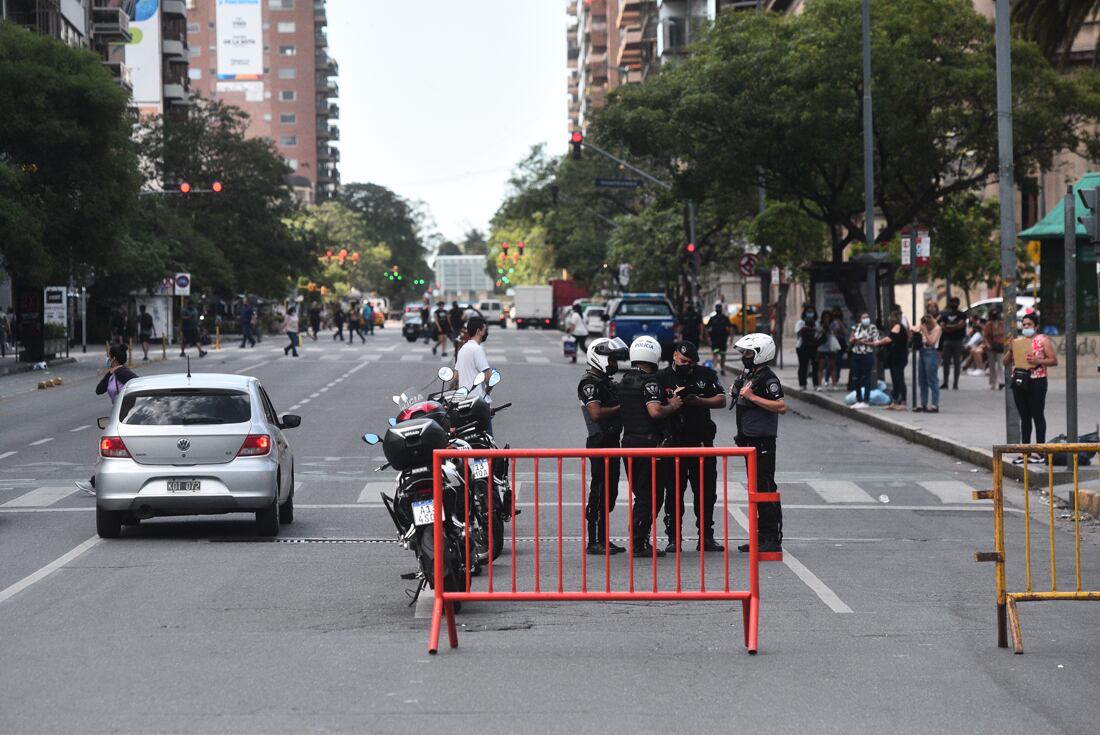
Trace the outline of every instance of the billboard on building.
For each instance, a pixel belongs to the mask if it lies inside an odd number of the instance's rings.
[[[217,0],[216,13],[217,80],[258,80],[262,78],[263,71],[262,0]]]
[[[160,114],[163,110],[162,48],[160,4],[159,0],[138,0],[129,26],[132,39],[126,46],[125,62],[130,72],[134,102],[141,115]]]

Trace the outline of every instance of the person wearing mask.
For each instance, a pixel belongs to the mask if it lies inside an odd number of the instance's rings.
[[[833,326],[834,316],[832,312],[826,311],[822,314],[821,330],[822,338],[817,348],[817,372],[820,376],[820,381],[826,389],[835,389],[839,371],[838,360],[840,349],[840,343],[836,336],[835,330]],[[815,384],[819,381],[815,380]]]
[[[918,374],[920,393],[920,406],[914,408],[914,412],[924,412],[935,413],[939,412],[940,386],[938,372],[938,347],[942,334],[941,327],[932,313],[927,313],[921,318],[919,326],[914,327],[914,332],[918,335],[920,344],[918,363]],[[932,407],[928,406],[928,395],[931,391]]]
[[[192,345],[198,350],[200,358],[205,357],[207,352],[202,349],[198,323],[198,310],[195,308],[193,300],[188,299],[186,306],[180,311],[181,319],[181,327],[182,337],[180,345],[180,357],[185,357],[185,347]]]
[[[106,394],[113,405],[125,384],[138,376],[126,366],[128,359],[128,352],[126,344],[117,344],[110,347],[105,362],[107,371],[95,388],[96,395]],[[95,479],[94,475],[87,481],[77,481],[73,484],[87,495],[95,496]]]
[[[486,402],[491,403],[488,384],[484,382],[475,386],[474,379],[478,373],[484,373],[486,382],[493,372],[482,345],[487,340],[488,326],[483,317],[473,317],[466,324],[465,340],[457,354],[456,365],[455,388],[467,388],[469,397],[474,398],[482,397]],[[492,434],[491,423],[488,433]]]
[[[290,306],[284,321],[284,330],[289,340],[289,344],[284,349],[284,356],[292,352],[294,357],[299,357],[297,350],[298,343],[299,323],[299,318],[296,311],[296,307]]]
[[[242,338],[240,348],[244,349],[246,341],[250,347],[255,347],[256,341],[252,326],[254,314],[254,309],[246,296],[243,300],[239,316],[239,325],[241,330]]]
[[[571,362],[575,363],[577,359],[577,353],[583,352],[587,349],[585,344],[589,334],[583,315],[581,304],[574,304],[569,314],[566,324],[566,332],[573,337],[576,342],[576,350],[573,355]]]
[[[587,371],[579,383],[577,393],[582,406],[582,414],[587,431],[586,448],[619,449],[622,429],[619,400],[611,377],[618,369],[618,360],[628,358],[628,347],[622,340],[599,337],[586,348]],[[586,554],[595,555],[624,553],[624,548],[613,543],[608,533],[607,515],[613,510],[617,499],[620,471],[618,458],[612,458],[606,462],[601,458],[593,457],[590,462],[591,476],[585,513],[587,536]],[[607,509],[605,510],[605,487]]]
[[[679,447],[713,447],[717,428],[710,416],[710,410],[724,408],[726,404],[725,392],[715,371],[700,365],[697,346],[689,341],[683,341],[676,345],[673,352],[673,365],[658,372],[659,379],[668,394],[679,394],[683,401],[683,407],[672,422],[672,435],[669,445]],[[684,498],[689,480],[692,488],[698,538],[705,551],[723,551],[724,547],[716,542],[714,536],[713,519],[717,493],[717,461],[715,457],[705,457],[701,476],[698,458],[684,457],[680,462],[679,485],[677,489],[674,465],[671,475],[672,482],[667,489],[664,504],[664,523],[668,540],[665,552],[674,552],[682,547],[682,522],[684,510]]]
[[[702,320],[693,303],[688,302],[683,313],[680,318],[679,323],[679,332],[681,341],[686,341],[696,345],[700,343]]]
[[[1020,417],[1022,444],[1031,444],[1033,423],[1035,443],[1044,444],[1046,439],[1045,402],[1048,389],[1047,368],[1058,365],[1056,349],[1048,336],[1038,332],[1040,315],[1033,311],[1023,316],[1020,336],[1031,340],[1026,357],[1026,365],[1015,365],[1012,350],[1006,350],[1002,360],[1005,366],[1012,368],[1011,387],[1014,401]],[[1028,459],[1033,462],[1043,461],[1042,455],[1034,453]],[[1022,463],[1022,456],[1016,463]]]
[[[1003,319],[1003,313],[1000,308],[995,308],[990,311],[989,318],[982,329],[982,343],[989,368],[989,381],[991,390],[998,390],[1004,388],[1005,367],[1003,363],[1005,348],[1005,327]]]
[[[668,419],[682,407],[683,401],[678,393],[668,397],[657,376],[658,365],[661,359],[661,346],[651,335],[641,335],[632,342],[629,349],[631,368],[624,373],[618,386],[623,431],[622,448],[655,448],[662,445],[668,437]],[[667,484],[667,462],[657,462],[656,494],[654,496],[651,462],[648,458],[623,458],[634,499],[631,553],[635,556],[664,556],[666,552],[651,545],[652,520],[660,510]]]
[[[898,311],[893,311],[888,318],[888,329],[886,337],[888,341],[886,356],[891,378],[891,404],[887,406],[888,410],[907,411],[907,390],[905,380],[905,371],[908,361],[908,351],[910,340],[909,331],[902,325],[902,313]]]
[[[795,327],[796,337],[796,353],[798,360],[798,369],[797,376],[800,389],[805,390],[807,386],[807,379],[812,377],[815,389],[819,389],[819,378],[815,365],[817,350],[821,335],[817,326],[816,313],[808,304],[803,310],[802,314]]]
[[[880,336],[877,327],[871,320],[868,313],[864,311],[849,338],[851,353],[851,377],[856,393],[856,400],[852,408],[862,409],[870,407],[869,399],[873,384],[875,349],[889,341]]]
[[[155,335],[155,325],[152,316],[147,312],[145,304],[139,304],[139,311],[138,321],[139,329],[139,336],[143,352],[143,361],[148,361],[148,356],[150,343]]]
[[[434,313],[434,332],[438,343],[431,348],[434,356],[437,352],[437,350],[441,350],[443,358],[447,356],[447,346],[450,336],[450,330],[448,314],[444,301],[438,301],[437,307]]]
[[[726,359],[730,336],[730,324],[724,303],[716,302],[714,311],[710,316],[706,325],[708,340],[711,348],[714,364],[719,366],[721,375],[726,375]]]
[[[372,302],[366,302],[363,308],[363,330],[366,334],[373,335],[374,333],[375,319],[375,314]]]
[[[953,390],[957,390],[963,355],[963,344],[966,337],[966,328],[967,324],[965,313],[959,309],[960,301],[957,297],[950,297],[947,302],[947,309],[940,313],[937,320],[942,329],[941,346],[941,357],[943,364],[943,381],[939,388],[947,389],[950,382]],[[955,369],[953,383],[950,378],[952,367]]]
[[[756,449],[756,492],[765,493],[776,492],[778,488],[775,481],[776,449],[779,416],[787,412],[781,383],[768,364],[775,356],[775,343],[769,335],[755,333],[743,336],[733,347],[739,351],[745,370],[731,388],[730,394],[736,413],[737,432],[734,440],[738,447],[752,447]],[[781,552],[782,536],[782,511],[780,502],[757,503],[758,550],[762,552]],[[738,546],[740,552],[749,552],[749,543]]]
[[[341,305],[337,302],[333,308],[333,321],[336,328],[333,335],[333,341],[339,340],[340,341],[344,341],[344,325],[346,320],[346,316]]]

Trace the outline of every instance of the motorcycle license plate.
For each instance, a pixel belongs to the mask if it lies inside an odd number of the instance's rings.
[[[167,480],[167,491],[171,493],[179,492],[184,493],[191,493],[200,492],[201,486],[201,480],[179,480]]]
[[[415,526],[433,525],[434,521],[434,508],[432,500],[413,501],[412,506],[413,521]]]
[[[473,479],[486,479],[489,475],[489,462],[486,458],[481,460],[476,460],[470,463],[470,471]]]

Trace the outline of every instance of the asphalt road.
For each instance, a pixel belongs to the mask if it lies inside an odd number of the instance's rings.
[[[195,369],[254,374],[263,382],[279,410],[302,414],[302,427],[289,433],[297,461],[297,520],[280,537],[330,542],[265,543],[255,539],[249,516],[152,520],[112,541],[96,540],[92,498],[80,495],[70,483],[90,475],[96,447],[95,419],[109,408],[87,370],[48,392],[0,391],[0,732],[405,732],[427,728],[474,732],[705,732],[757,729],[773,733],[1094,733],[1100,709],[1093,684],[1100,672],[1094,628],[1097,609],[1087,603],[1021,605],[1026,656],[996,648],[992,566],[973,563],[973,551],[992,549],[992,516],[987,506],[966,500],[970,488],[989,487],[989,474],[801,403],[782,420],[778,480],[785,505],[786,561],[763,565],[760,655],[745,655],[740,612],[727,603],[476,603],[460,613],[459,648],[428,657],[426,607],[408,605],[413,555],[399,547],[378,495],[394,474],[375,471],[381,452],[360,442],[362,432],[384,430],[394,392],[428,383],[441,360],[388,327],[365,346],[308,342],[299,359],[284,357],[275,337],[248,351],[231,347],[193,364]],[[517,447],[582,447],[583,427],[574,390],[582,369],[562,361],[558,334],[497,329],[485,347],[504,377],[495,400],[516,405],[493,420],[499,438]],[[566,467],[566,583],[578,578],[580,491],[576,468]],[[521,478],[517,576],[532,582],[533,472]],[[1085,589],[1100,589],[1097,530],[1088,528],[1083,551]],[[1056,521],[1060,584],[1072,583],[1072,532]],[[541,537],[555,535],[554,484],[544,475]],[[556,583],[557,548],[542,545],[542,581]],[[1020,559],[1021,513],[1009,518],[1010,558]],[[180,360],[138,366],[140,374],[180,370]],[[718,439],[732,442],[732,414],[721,411]],[[1046,540],[1045,506],[1037,502],[1034,534]],[[708,582],[721,573],[721,553],[706,555]],[[1038,547],[1036,583],[1047,583],[1045,547]],[[745,538],[733,511],[727,524],[732,542]],[[696,554],[684,560],[685,580],[698,578]],[[497,584],[509,577],[510,552],[496,566]],[[744,580],[743,559],[730,556],[735,582]],[[664,559],[660,582],[668,584],[674,560]],[[613,563],[614,580],[625,580],[626,561]],[[615,512],[616,532],[625,536],[625,513]],[[587,570],[601,584],[602,565]]]

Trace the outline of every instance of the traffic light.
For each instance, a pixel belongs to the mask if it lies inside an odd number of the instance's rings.
[[[578,131],[574,131],[571,135],[572,156],[573,160],[581,160],[581,148],[583,143],[584,137],[582,133]]]
[[[521,256],[524,254],[525,244],[521,241],[517,243],[518,251],[518,255]]]
[[[1088,212],[1077,217],[1078,221],[1085,227],[1086,233],[1090,241],[1094,246],[1100,244],[1100,188],[1083,188],[1078,190],[1080,198]]]
[[[692,243],[688,243],[686,246],[686,250],[688,254],[693,254],[696,250],[696,246]]]
[[[191,187],[190,183],[186,182],[181,182],[179,185],[179,190],[181,194],[187,194],[191,192]]]
[[[507,256],[509,249],[510,246],[508,242],[502,242],[501,246],[502,252],[504,256]]]
[[[221,181],[213,181],[211,188],[214,193],[221,193],[223,187]]]

